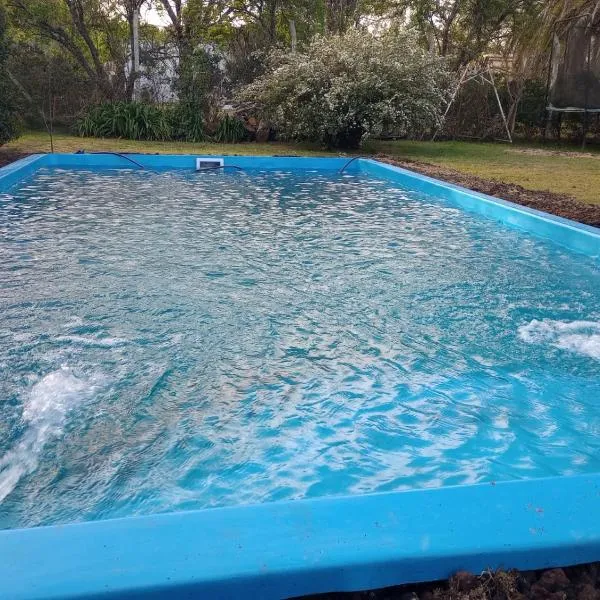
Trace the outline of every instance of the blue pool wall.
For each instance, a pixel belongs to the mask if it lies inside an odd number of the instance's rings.
[[[475,212],[492,219],[534,234],[581,253],[600,258],[600,230],[596,228],[470,190],[456,185],[431,178],[402,168],[372,160],[362,159],[359,165],[360,170],[366,174],[390,180],[410,189],[442,198],[470,212]]]
[[[462,569],[477,573],[486,569],[507,568],[529,569],[578,564],[600,559],[600,475],[508,482],[348,497],[336,497],[196,511],[19,530],[0,531],[0,596],[13,599],[136,598],[277,599],[328,591],[350,591],[445,578]]]
[[[0,532],[0,597],[19,599],[80,598],[258,598],[273,599],[329,591],[348,591],[445,578],[462,568],[476,572],[501,567],[527,569],[562,566],[600,560],[600,474],[346,497],[338,497],[215,509]],[[592,256],[600,256],[600,230],[548,215],[368,159],[360,159],[348,166],[348,172],[387,178],[401,187],[433,194],[469,211],[473,211]],[[134,168],[127,160],[109,155],[54,155],[32,156],[0,170],[0,193],[29,178],[38,168]],[[338,170],[348,163],[348,158],[226,157],[224,162],[245,168]],[[194,168],[196,156],[130,156],[153,169]]]

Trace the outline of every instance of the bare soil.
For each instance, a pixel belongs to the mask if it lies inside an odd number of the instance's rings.
[[[595,153],[589,152],[577,151],[549,150],[537,148],[515,148],[510,151],[529,155],[548,156],[560,156],[572,158],[591,158],[600,160],[600,154],[596,152]]]
[[[7,150],[2,148],[0,151],[0,168],[10,163],[25,157],[27,155],[25,154]]]
[[[419,173],[460,185],[469,189],[514,202],[518,204],[553,214],[589,225],[600,227],[600,205],[587,204],[567,195],[546,191],[534,191],[515,184],[511,184],[485,179],[448,168],[421,162],[406,160],[402,160],[386,155],[378,155],[374,157],[381,161],[415,171]]]
[[[364,592],[322,594],[306,597],[305,600],[600,600],[600,562],[575,567],[525,572],[511,571],[485,572],[478,576],[461,571],[447,581],[415,585],[401,586]]]

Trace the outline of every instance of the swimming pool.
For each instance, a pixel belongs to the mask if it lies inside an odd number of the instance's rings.
[[[236,597],[235,586],[254,578],[258,596],[275,597],[336,589],[358,589],[408,580],[397,567],[411,558],[413,579],[444,575],[451,554],[462,560],[509,560],[509,566],[525,566],[518,553],[548,565],[556,548],[580,560],[598,559],[598,526],[564,511],[553,528],[551,500],[560,511],[598,507],[600,362],[600,236],[596,230],[494,200],[372,161],[356,160],[340,173],[347,159],[225,158],[240,169],[195,172],[194,157],[135,157],[149,168],[137,170],[117,156],[55,155],[31,158],[0,172],[0,301],[3,315],[0,396],[4,416],[0,428],[0,545],[14,556],[13,570],[31,544],[42,559],[36,595],[22,583],[15,597],[59,597],[98,594],[100,582],[116,594],[198,589]],[[137,565],[112,578],[71,575],[47,583],[60,559],[42,553],[46,543],[56,547],[56,533],[73,547],[112,541],[93,550],[110,570],[110,551]],[[439,533],[473,502],[482,502],[490,514],[473,516],[474,522],[511,515],[520,494],[533,494],[515,528],[484,542],[468,533],[463,544]],[[184,558],[168,550],[188,527],[214,545],[233,543],[235,559],[221,546],[218,567],[206,558],[182,575]],[[140,559],[151,549],[171,556],[160,584],[141,575]],[[521,526],[539,547],[537,558],[518,544]],[[374,550],[366,552],[356,544],[367,518]],[[302,552],[280,544],[283,530],[289,540],[303,530]],[[271,558],[262,566],[245,564],[248,551],[259,561],[266,545]],[[408,517],[421,519],[423,531],[406,532]],[[339,538],[355,540],[341,553]],[[512,559],[502,556],[512,543]]]

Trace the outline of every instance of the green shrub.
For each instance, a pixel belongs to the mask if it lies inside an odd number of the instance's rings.
[[[527,137],[537,130],[541,132],[545,125],[546,108],[546,82],[537,80],[528,80],[525,84],[523,90],[521,100],[519,104],[516,119],[517,124],[524,132]]]
[[[270,56],[270,69],[242,91],[240,99],[250,101],[259,113],[287,138],[319,142],[332,147],[356,147],[368,137],[389,133],[399,136],[416,135],[438,123],[442,105],[451,85],[451,79],[444,60],[422,49],[414,33],[391,30],[382,35],[375,35],[365,30],[351,29],[341,35],[315,38],[304,50],[293,53],[277,51]]]
[[[115,102],[94,106],[88,109],[85,115],[78,120],[77,127],[78,132],[81,136],[100,137],[112,137],[139,140],[165,140],[170,138],[171,130],[167,116],[166,111],[160,107],[145,103],[131,102]]]
[[[225,115],[220,121],[214,136],[214,141],[221,143],[238,143],[247,139],[247,133],[248,133],[244,124],[239,118],[229,115]]]
[[[190,142],[201,142],[206,140],[203,112],[202,107],[194,103],[179,103],[172,108],[169,113],[169,120],[172,138],[178,140]]]

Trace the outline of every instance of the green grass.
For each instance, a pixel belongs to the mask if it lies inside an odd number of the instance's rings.
[[[221,144],[207,142],[203,143],[143,141],[112,139],[84,138],[60,133],[54,135],[54,152],[75,152],[79,150],[91,151],[104,151],[144,153],[184,154],[253,155],[291,154],[298,155],[324,155],[328,153],[314,146],[278,143],[269,143],[263,144],[253,143]],[[27,153],[50,152],[50,143],[48,134],[44,132],[27,132],[19,138],[3,147],[10,151]]]
[[[372,142],[363,154],[381,152],[401,158],[430,163],[488,179],[517,184],[532,190],[547,190],[570,195],[585,202],[600,204],[600,152],[580,153],[575,149],[550,147],[467,142],[431,142],[396,141],[392,142]],[[116,151],[153,153],[232,154],[253,154],[332,155],[315,146],[279,143],[258,144],[254,143],[232,144],[169,142],[144,142],[125,140],[84,138],[58,133],[55,137],[55,152],[74,152],[80,149],[88,151]],[[50,148],[47,134],[42,132],[29,132],[4,147],[9,150],[27,153],[48,152]]]
[[[600,155],[597,151],[582,153],[572,148],[547,147],[538,145],[513,145],[497,143],[451,142],[428,142],[396,141],[394,142],[378,142],[375,146],[379,151],[402,158],[420,161],[451,168],[466,173],[484,178],[497,180],[505,183],[516,184],[531,190],[550,191],[567,194],[587,203],[600,204]]]

